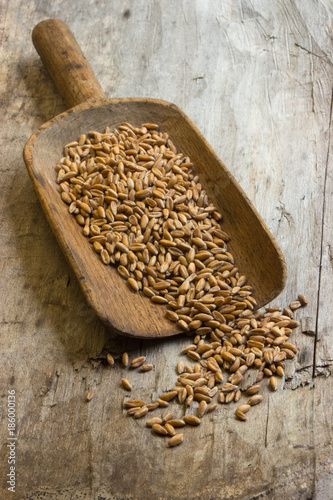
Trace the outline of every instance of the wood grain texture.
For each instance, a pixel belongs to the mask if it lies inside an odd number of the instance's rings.
[[[7,390],[15,388],[17,399],[18,474],[16,499],[142,499],[276,499],[285,498],[327,500],[332,493],[332,391],[332,310],[328,301],[332,293],[332,182],[331,123],[333,62],[332,57],[332,4],[328,1],[217,1],[139,0],[68,3],[64,1],[25,2],[18,0],[2,4],[1,21],[2,102],[1,161],[2,186],[1,251],[1,413],[6,410]],[[146,341],[113,337],[90,310],[44,216],[22,159],[23,146],[35,129],[64,110],[64,106],[41,63],[30,40],[32,28],[41,20],[52,17],[68,22],[108,97],[149,97],[174,102],[192,119],[236,178],[268,225],[285,255],[289,273],[286,289],[273,303],[285,306],[300,293],[306,293],[311,304],[299,313],[301,325],[292,337],[300,350],[295,361],[289,363],[285,381],[274,394],[264,390],[265,401],[253,410],[245,424],[234,420],[232,407],[221,406],[196,429],[186,429],[184,444],[170,451],[163,439],[154,438],[141,422],[128,419],[121,409],[126,395],[119,385],[124,374],[133,382],[133,395],[149,400],[174,385],[176,364],[181,348],[189,341],[185,336]],[[117,358],[115,368],[105,365],[107,351],[118,357],[126,349],[132,357],[144,353],[155,369],[145,374],[123,371]],[[1,419],[1,449],[0,470],[1,498],[16,498],[5,490],[7,421]],[[91,387],[97,391],[88,405],[84,398]]]

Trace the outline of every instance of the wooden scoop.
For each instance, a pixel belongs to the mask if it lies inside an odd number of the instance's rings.
[[[64,146],[90,130],[104,131],[106,125],[112,129],[125,120],[137,126],[149,122],[157,123],[162,131],[167,132],[178,150],[189,156],[194,164],[203,186],[224,217],[223,228],[231,237],[228,246],[241,273],[247,276],[259,306],[266,304],[277,296],[284,287],[287,275],[285,262],[281,251],[262,219],[235,180],[196,127],[178,107],[165,101],[145,98],[106,99],[96,78],[68,26],[59,20],[45,20],[34,28],[32,38],[37,51],[69,109],[45,124],[32,135],[24,149],[25,163],[51,227],[63,251],[79,280],[82,290],[90,305],[101,319],[115,331],[132,336],[149,338],[169,336],[181,332],[177,325],[164,317],[165,307],[153,303],[141,293],[131,292],[114,267],[103,265],[82,233],[82,229],[68,212],[68,208],[61,199],[56,181],[55,165],[62,156]]]

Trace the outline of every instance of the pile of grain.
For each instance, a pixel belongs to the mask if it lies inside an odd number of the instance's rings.
[[[292,331],[299,323],[293,319],[293,311],[307,303],[307,299],[302,295],[286,309],[268,308],[263,313],[255,310],[256,303],[246,277],[240,273],[227,246],[229,237],[220,226],[221,215],[210,201],[193,170],[191,159],[177,150],[167,134],[158,131],[158,125],[147,123],[138,128],[125,122],[112,132],[107,128],[104,134],[92,131],[66,146],[63,157],[57,165],[57,181],[60,186],[62,200],[69,205],[69,213],[73,215],[104,265],[114,265],[132,291],[144,293],[152,302],[167,305],[166,317],[194,338],[193,342],[182,351],[196,364],[192,366],[180,361],[177,366],[178,378],[174,387],[155,402],[146,404],[140,400],[129,400],[125,404],[129,414],[139,418],[160,406],[167,406],[172,399],[176,399],[188,409],[195,400],[199,403],[198,415],[188,415],[180,419],[167,418],[149,422],[156,433],[170,435],[170,447],[182,443],[183,435],[175,433],[175,427],[200,424],[200,418],[217,407],[212,401],[216,394],[219,403],[238,402],[242,394],[241,385],[245,373],[251,366],[258,370],[255,384],[247,390],[248,401],[237,408],[235,413],[238,420],[246,420],[246,413],[261,400],[259,381],[268,376],[271,389],[276,391],[279,377],[283,377],[285,361],[294,357],[298,349],[288,340]],[[126,378],[121,382],[126,390],[131,390],[131,384]],[[226,371],[230,375],[224,380]]]

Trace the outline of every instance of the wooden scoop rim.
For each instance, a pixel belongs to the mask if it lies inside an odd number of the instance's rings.
[[[110,324],[110,319],[104,310],[100,307],[95,295],[90,289],[85,286],[85,281],[81,279],[77,272],[76,265],[78,260],[71,253],[69,248],[63,240],[60,229],[55,222],[46,197],[44,195],[43,189],[40,189],[41,183],[34,171],[34,145],[39,135],[58,122],[69,115],[94,108],[103,107],[118,103],[124,103],[139,102],[148,104],[152,103],[172,108],[181,115],[182,119],[191,127],[214,156],[219,165],[224,171],[224,173],[237,188],[239,192],[244,198],[250,210],[254,212],[258,222],[263,228],[268,235],[274,247],[281,265],[282,272],[280,288],[274,290],[264,303],[259,303],[258,307],[265,305],[273,299],[281,292],[285,285],[287,278],[287,269],[284,257],[280,248],[261,217],[243,190],[239,185],[222,161],[217,155],[203,135],[196,126],[178,106],[164,100],[138,97],[140,98],[93,98],[70,109],[58,115],[45,123],[35,131],[27,142],[24,149],[24,159],[29,173],[47,218],[51,225],[53,231],[70,262],[71,266],[78,278],[82,291],[97,314],[106,324]],[[181,332],[180,328],[173,324],[173,331],[167,332],[158,331],[156,336],[164,336],[177,334]],[[126,335],[140,337],[152,337],[150,333],[144,334],[132,333],[119,330],[112,325],[112,328],[118,332]],[[165,312],[165,306],[157,306],[161,308],[161,313]],[[166,318],[164,322],[169,322]]]

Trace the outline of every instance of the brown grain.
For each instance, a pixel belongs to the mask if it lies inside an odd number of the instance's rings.
[[[173,414],[170,412],[168,412],[162,419],[162,423],[164,424],[170,420],[174,419],[173,418]]]
[[[254,385],[250,387],[246,390],[246,395],[251,396],[257,393],[260,389],[260,385],[259,384],[255,384],[257,385]]]
[[[147,372],[152,370],[153,369],[153,365],[151,364],[144,364],[146,365],[142,365],[139,370],[141,372]]]
[[[242,404],[244,405],[240,405],[237,409],[241,411],[241,412],[245,414],[246,413],[250,410],[251,406],[248,404]]]
[[[235,416],[236,416],[238,420],[245,421],[247,418],[245,414],[240,410],[237,408],[235,411]]]
[[[198,416],[199,418],[203,416],[207,411],[208,406],[206,401],[201,401],[199,404],[198,412]]]
[[[162,398],[157,398],[156,401],[159,405],[161,407],[165,407],[169,406],[169,402],[165,400],[160,399]]]
[[[142,407],[133,414],[134,418],[138,419],[143,417],[148,411],[148,410],[147,406],[144,406]]]
[[[157,423],[156,423],[152,425],[152,427],[153,431],[158,434],[164,436],[168,435],[168,431],[161,425]]]
[[[150,419],[146,422],[146,426],[148,427],[152,427],[154,424],[158,424],[161,425],[163,420],[158,417],[154,417]]]
[[[94,397],[95,391],[96,390],[92,389],[87,393],[86,399],[88,402],[91,401],[92,398]]]
[[[61,197],[95,252],[104,265],[116,266],[118,272],[133,292],[142,293],[154,303],[166,305],[166,317],[194,339],[182,352],[189,358],[189,365],[180,360],[177,365],[178,378],[175,387],[147,405],[142,400],[129,400],[123,404],[135,418],[139,418],[150,410],[169,406],[169,402],[177,397],[178,403],[188,408],[194,400],[199,402],[198,414],[202,416],[216,408],[213,399],[218,392],[217,401],[229,403],[240,399],[246,370],[258,369],[256,381],[260,382],[264,376],[270,378],[270,387],[275,390],[278,384],[275,375],[282,378],[286,361],[295,357],[298,348],[288,340],[292,332],[299,324],[294,318],[294,311],[308,303],[308,299],[302,294],[286,308],[268,307],[262,312],[255,311],[256,303],[246,277],[239,272],[227,247],[229,237],[220,225],[221,215],[212,204],[194,172],[190,158],[177,151],[167,134],[159,131],[157,124],[147,123],[138,127],[125,122],[112,132],[107,128],[104,133],[91,131],[68,144],[56,168]],[[248,404],[237,408],[236,415],[241,421],[246,419],[244,407],[253,406],[263,399],[258,393],[260,387],[257,383],[247,390]],[[133,358],[130,366],[143,372],[152,370],[153,364],[145,364],[145,356]],[[182,424],[199,425],[200,419],[192,415],[179,420]],[[122,363],[125,368],[129,365],[128,353],[122,353]],[[106,360],[109,365],[115,364],[111,354],[107,354]],[[128,389],[132,386],[127,379],[122,379],[123,386]],[[179,434],[170,439],[180,440]]]
[[[126,353],[125,351],[122,355],[122,363],[124,367],[127,367],[129,362],[129,359],[127,351]]]
[[[185,415],[187,416],[183,416],[182,419],[187,425],[196,426],[200,425],[201,421],[200,418],[193,415]]]
[[[140,356],[133,359],[130,364],[130,368],[134,369],[135,368],[139,367],[145,363],[146,357],[144,356]]]
[[[107,356],[107,361],[109,365],[113,366],[115,363],[114,359],[112,355],[108,353]]]
[[[309,303],[307,302],[309,302],[306,296],[302,294],[299,294],[298,296],[298,300],[303,308],[304,307]]]
[[[126,390],[130,391],[132,390],[132,386],[130,382],[126,378],[122,378],[121,381],[122,385]]]
[[[184,420],[182,419],[171,419],[167,422],[174,427],[178,428],[180,427],[184,427],[186,424]]]
[[[260,403],[263,399],[263,396],[258,394],[257,394],[248,399],[248,404],[251,406],[253,406]]]
[[[174,428],[170,423],[166,422],[164,426],[170,436],[174,436],[176,433]]]
[[[174,447],[180,445],[183,441],[183,433],[179,433],[170,438],[168,442],[169,447]]]
[[[274,391],[276,391],[278,388],[278,380],[275,378],[277,377],[271,376],[269,383],[270,388]]]
[[[125,401],[124,406],[126,408],[140,407],[144,406],[144,401],[136,399],[132,399]]]
[[[159,399],[165,402],[168,402],[175,398],[177,395],[177,391],[169,391],[171,392],[165,393],[162,395],[161,395]]]
[[[152,411],[159,407],[159,403],[157,402],[154,402],[150,403],[146,405],[149,411]]]
[[[294,301],[289,304],[289,308],[293,311],[301,307],[302,305],[300,301]]]

